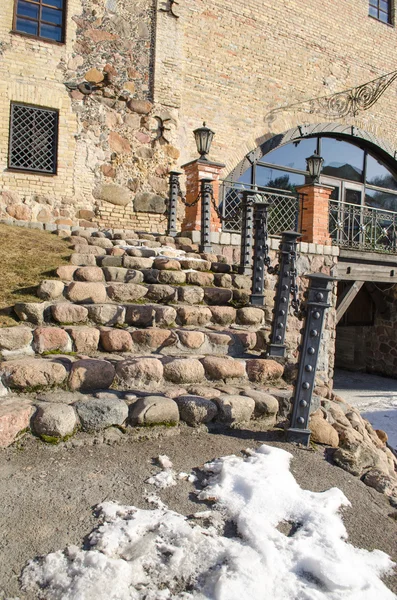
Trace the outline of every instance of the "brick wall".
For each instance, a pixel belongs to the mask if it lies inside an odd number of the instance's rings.
[[[395,59],[397,30],[368,16],[368,0],[334,0],[320,4],[317,0],[279,2],[275,0],[249,0],[245,2],[217,0],[186,0],[176,8],[181,17],[176,21],[163,12],[158,14],[158,61],[165,50],[170,65],[169,69],[157,72],[156,89],[160,89],[159,98],[177,107],[172,94],[165,95],[163,79],[168,78],[168,88],[172,88],[171,79],[179,88],[181,161],[187,161],[196,153],[191,132],[204,119],[216,132],[211,159],[226,162],[228,173],[246,153],[268,138],[301,124],[333,121],[354,125],[388,141],[394,148],[397,140],[397,99],[395,83],[372,108],[353,117],[338,119],[325,115],[319,116],[293,108],[269,118],[270,111],[282,106],[296,103],[305,99],[332,94],[361,84],[396,69]],[[163,30],[173,26],[172,36],[165,40]],[[180,77],[184,83],[180,90]]]

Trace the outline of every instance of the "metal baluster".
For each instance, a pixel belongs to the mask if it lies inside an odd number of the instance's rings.
[[[177,217],[178,197],[180,194],[180,190],[179,177],[182,173],[175,171],[171,171],[169,179],[169,196],[168,219],[168,224],[167,235],[174,237],[177,235]]]
[[[267,250],[267,231],[268,211],[269,201],[262,195],[262,199],[254,203],[254,259],[252,281],[252,292],[250,298],[250,304],[264,306],[264,273],[266,264]]]
[[[291,424],[286,433],[287,441],[308,445],[310,440],[310,431],[308,427],[310,408],[314,385],[324,320],[325,310],[330,307],[329,298],[335,278],[322,274],[313,274],[307,276],[309,283],[306,318],[303,336],[303,342],[300,353],[298,375],[295,386]]]
[[[252,263],[253,239],[253,231],[254,223],[253,219],[254,209],[253,205],[255,197],[250,191],[244,190],[242,193],[243,197],[242,202],[242,220],[241,243],[240,260],[239,273],[242,274],[252,276]]]
[[[284,231],[282,235],[279,254],[279,274],[273,312],[274,316],[272,326],[272,331],[268,348],[268,356],[273,357],[284,357],[286,348],[285,341],[286,329],[290,299],[296,266],[295,262],[296,258],[296,254],[297,240],[302,234],[292,231]]]
[[[211,203],[213,194],[212,185],[212,179],[202,179],[201,182],[201,243],[199,247],[199,252],[212,253],[211,236],[211,231],[210,227],[211,219]]]

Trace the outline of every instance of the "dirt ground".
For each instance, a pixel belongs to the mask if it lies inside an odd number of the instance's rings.
[[[29,559],[74,544],[81,546],[85,538],[98,523],[92,512],[94,507],[106,499],[148,508],[143,498],[145,490],[155,491],[145,481],[150,475],[159,471],[154,459],[160,454],[167,454],[173,462],[176,470],[188,472],[215,457],[240,453],[248,447],[255,448],[263,442],[285,448],[293,454],[292,471],[301,487],[315,491],[322,491],[334,486],[340,487],[353,506],[344,510],[344,520],[351,544],[371,550],[379,547],[397,561],[397,511],[392,508],[386,498],[363,484],[360,480],[328,462],[323,448],[304,450],[283,443],[278,434],[251,430],[235,430],[211,432],[183,427],[173,429],[153,430],[142,436],[124,436],[117,445],[95,444],[92,436],[80,434],[74,447],[45,445],[29,436],[16,445],[0,452],[0,599],[21,599],[32,600],[32,596],[20,592],[19,579],[21,570]],[[159,496],[171,508],[183,514],[189,514],[198,510],[193,484],[181,480],[177,486],[158,491]],[[397,594],[397,574],[386,579],[385,584]]]

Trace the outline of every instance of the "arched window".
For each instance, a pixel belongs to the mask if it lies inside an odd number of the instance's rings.
[[[324,160],[320,182],[335,187],[331,199],[397,212],[397,175],[373,149],[357,141],[347,141],[346,136],[316,135],[294,140],[266,153],[241,175],[238,182],[266,188],[277,188],[294,192],[296,187],[304,184],[308,173],[306,169],[306,158],[316,151]]]

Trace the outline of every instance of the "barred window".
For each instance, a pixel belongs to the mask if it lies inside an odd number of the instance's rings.
[[[369,0],[369,15],[385,23],[392,24],[391,13],[391,0]]]
[[[14,31],[40,38],[60,42],[64,42],[64,37],[66,6],[66,0],[15,0]]]
[[[12,169],[52,174],[56,174],[57,164],[58,110],[46,109],[22,104],[12,103],[11,108],[8,168]]]

